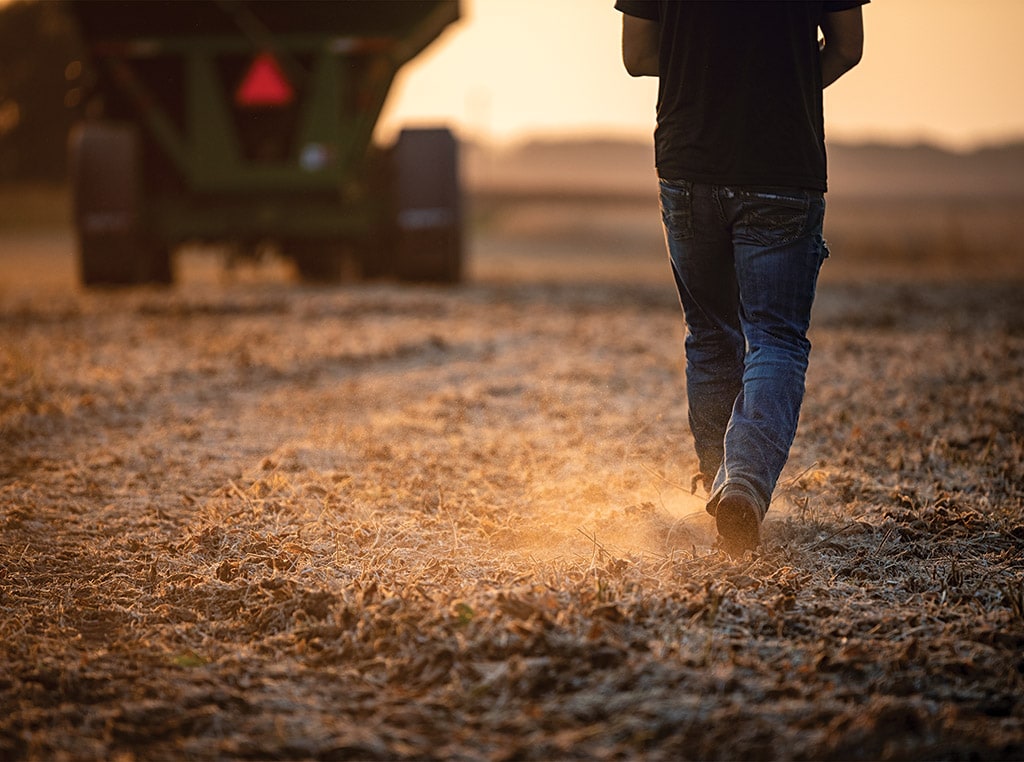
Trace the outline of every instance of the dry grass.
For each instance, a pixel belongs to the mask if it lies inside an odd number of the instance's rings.
[[[186,290],[37,294],[29,287],[0,294],[0,757],[35,759],[295,758],[1012,759],[1024,752],[1024,317],[1019,282],[920,283],[832,279],[821,288],[804,422],[758,553],[737,562],[718,552],[700,500],[682,488],[694,467],[682,391],[680,321],[669,281],[656,276],[662,255],[635,238],[627,267],[595,238],[574,244],[595,253],[587,284],[573,283],[563,256],[574,237],[498,226],[480,244],[476,283],[452,291],[377,285],[320,291],[281,281],[192,281]]]

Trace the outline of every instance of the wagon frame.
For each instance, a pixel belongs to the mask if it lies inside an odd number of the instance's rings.
[[[333,281],[354,268],[362,275],[455,283],[461,278],[463,251],[457,140],[447,127],[401,131],[393,146],[374,146],[373,133],[396,73],[459,18],[458,0],[406,0],[398,4],[363,0],[181,0],[171,3],[148,0],[67,0],[88,52],[92,72],[90,92],[70,142],[75,225],[82,282],[86,285],[173,282],[173,251],[192,241],[225,244],[235,252],[255,252],[270,244],[292,260],[303,279]]]

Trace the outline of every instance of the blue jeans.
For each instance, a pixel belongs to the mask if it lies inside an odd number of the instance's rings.
[[[828,253],[822,234],[825,203],[822,193],[792,188],[725,187],[662,179],[659,192],[667,246],[686,323],[686,377],[690,424],[703,480],[710,493],[708,509],[713,513],[724,488],[746,491],[766,511],[796,433],[810,349],[807,333],[819,270]]]

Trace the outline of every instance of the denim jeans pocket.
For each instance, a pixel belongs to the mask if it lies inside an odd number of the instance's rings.
[[[685,181],[672,181],[660,180],[659,185],[659,194],[662,218],[666,233],[672,240],[687,240],[693,238],[692,189],[692,183]]]
[[[789,190],[778,191],[742,191],[738,235],[756,245],[769,246],[784,245],[792,242],[809,232],[812,226],[812,212],[817,211],[811,195],[798,191]]]

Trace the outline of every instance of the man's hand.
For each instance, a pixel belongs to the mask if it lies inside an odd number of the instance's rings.
[[[660,22],[623,14],[622,41],[622,50],[623,62],[628,73],[632,76],[658,76]]]
[[[859,6],[848,10],[825,14],[821,26],[824,37],[821,53],[822,87],[827,87],[860,62],[862,56],[864,37],[862,10]]]

